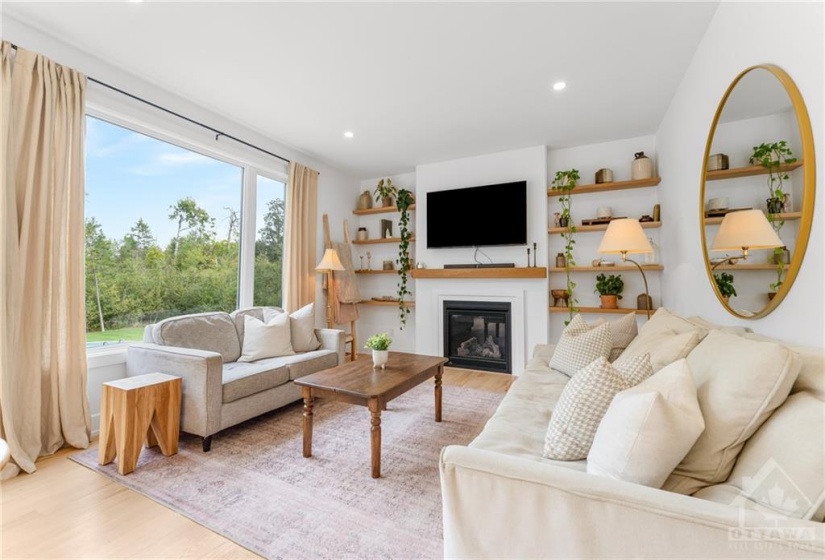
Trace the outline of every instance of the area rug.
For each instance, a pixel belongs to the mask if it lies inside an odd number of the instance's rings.
[[[433,383],[423,384],[389,403],[388,411],[382,413],[382,478],[370,478],[369,412],[366,408],[318,399],[314,410],[313,457],[302,457],[302,408],[299,402],[246,422],[215,435],[210,453],[202,453],[199,438],[182,433],[178,455],[166,458],[156,448],[143,450],[135,472],[119,476],[115,462],[102,467],[97,464],[97,448],[70,457],[76,462],[98,472],[166,506],[266,558],[443,558],[441,499],[438,465],[440,450],[450,444],[467,444],[479,433],[504,394],[444,385],[442,423],[434,422]]]

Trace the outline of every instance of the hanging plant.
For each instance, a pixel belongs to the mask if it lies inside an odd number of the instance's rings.
[[[407,317],[410,311],[408,306],[405,303],[406,296],[412,295],[407,287],[408,277],[411,267],[411,259],[409,253],[411,235],[409,231],[409,206],[415,202],[412,193],[408,190],[403,188],[397,191],[396,198],[396,205],[400,215],[399,219],[400,239],[397,262],[399,278],[397,294],[399,299],[399,311],[401,327],[402,331],[406,323]]]
[[[574,235],[576,231],[576,227],[571,215],[571,207],[572,199],[570,195],[580,177],[577,168],[568,170],[556,172],[552,185],[559,193],[559,201],[561,205],[561,212],[559,218],[560,226],[564,228],[561,235],[565,242],[564,249],[566,282],[569,299],[569,317],[565,322],[566,326],[578,310],[576,305],[578,302],[574,295],[576,285],[571,276],[571,270],[576,264],[573,254],[573,250],[575,243]]]

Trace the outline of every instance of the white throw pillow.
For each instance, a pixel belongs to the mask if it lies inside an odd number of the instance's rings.
[[[726,481],[729,477],[742,447],[778,406],[785,401],[799,373],[801,363],[795,352],[777,343],[755,341],[714,329],[689,355],[687,361],[693,375],[706,426],[705,430],[665,484],[664,489],[685,494],[693,494],[701,488]]]
[[[244,316],[244,337],[241,356],[236,360],[240,362],[250,362],[266,358],[290,355],[294,354],[291,341],[289,317],[285,312],[274,316],[267,324],[249,315]]]
[[[697,331],[692,331],[679,334],[668,332],[659,332],[645,335],[641,333],[619,357],[615,362],[618,365],[622,365],[624,361],[633,357],[645,354],[649,355],[653,371],[656,372],[668,365],[687,356],[699,343],[701,334]]]
[[[296,352],[303,352],[316,350],[321,344],[315,333],[315,320],[314,303],[310,303],[289,315],[290,321],[291,339],[292,349]]]
[[[615,395],[621,391],[636,385],[651,375],[652,371],[648,356],[644,355],[627,361],[624,367],[620,369],[611,364],[602,356],[575,374],[565,386],[552,413],[545,438],[543,457],[558,460],[578,460],[586,458],[600,422]]]
[[[697,398],[697,391],[687,361],[683,358],[667,366],[638,385],[615,395],[597,430],[587,460],[587,473],[659,488],[692,447],[704,429],[704,422]]]
[[[604,323],[592,329],[578,313],[572,319],[562,333],[550,361],[550,367],[571,377],[578,371],[598,358],[602,357],[606,359],[609,355],[612,347],[612,340],[609,325]]]

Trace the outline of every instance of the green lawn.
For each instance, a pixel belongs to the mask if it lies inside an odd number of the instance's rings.
[[[143,327],[136,327],[134,328],[128,328],[109,330],[102,332],[87,332],[87,343],[100,342],[137,341],[142,341],[144,329]]]

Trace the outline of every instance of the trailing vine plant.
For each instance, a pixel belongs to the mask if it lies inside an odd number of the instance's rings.
[[[578,309],[574,291],[576,285],[571,276],[571,270],[576,264],[573,254],[573,249],[576,242],[574,238],[576,227],[571,215],[571,209],[572,199],[570,195],[580,177],[577,168],[563,171],[557,171],[553,183],[553,188],[559,191],[559,201],[561,206],[560,225],[564,228],[561,235],[565,243],[564,248],[566,283],[569,300],[569,318],[565,321],[565,325],[569,324]]]
[[[401,188],[397,191],[396,198],[396,202],[397,208],[400,213],[399,221],[400,239],[397,264],[398,268],[399,279],[397,292],[399,300],[400,329],[403,330],[410,312],[409,308],[405,303],[405,297],[413,294],[407,289],[408,276],[411,269],[411,259],[409,254],[409,250],[411,235],[409,231],[409,206],[415,202],[412,194],[409,190]]]

